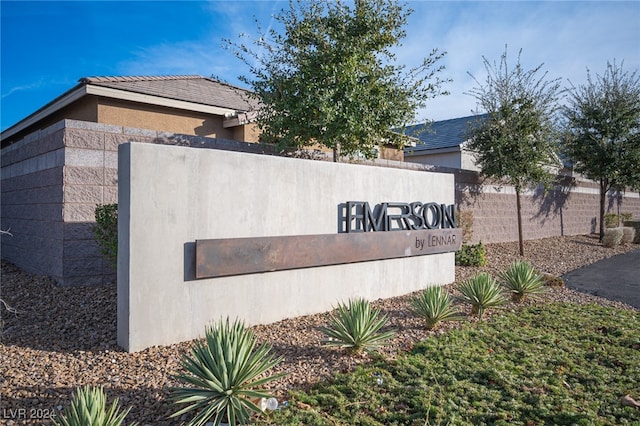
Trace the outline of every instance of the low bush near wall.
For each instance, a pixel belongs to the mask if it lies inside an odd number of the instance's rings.
[[[602,244],[606,247],[611,248],[616,246],[620,244],[622,240],[623,234],[622,228],[607,228],[602,239]]]
[[[606,213],[604,217],[605,223],[605,227],[609,228],[613,228],[617,227],[621,224],[632,219],[632,213],[620,213],[619,215],[614,213]]]
[[[457,213],[457,220],[458,226],[462,231],[462,235],[463,243],[468,243],[471,239],[473,235],[473,225],[474,219],[472,211],[465,211],[459,210]]]
[[[633,242],[635,238],[636,232],[635,228],[631,227],[626,227],[626,226],[621,228],[623,233],[620,244],[629,244]]]
[[[618,226],[618,221],[619,219],[617,214],[613,213],[607,213],[604,215],[605,227],[608,228],[614,228]]]
[[[486,249],[482,242],[477,243],[479,244],[463,244],[460,250],[455,253],[455,264],[458,266],[484,266],[487,264],[486,253]]]
[[[117,264],[118,232],[118,204],[96,205],[95,212],[95,216],[96,224],[92,229],[100,248],[101,252],[110,262],[115,268]]]
[[[633,228],[635,230],[634,234],[635,234],[634,238],[632,242],[636,243],[640,243],[640,220],[627,220],[624,222],[624,226]]]

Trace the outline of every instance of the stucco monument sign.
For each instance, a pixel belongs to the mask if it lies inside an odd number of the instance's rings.
[[[455,188],[454,175],[424,171],[296,159],[199,148],[125,142],[119,146],[118,185],[118,343],[129,352],[199,338],[209,323],[228,317],[242,319],[247,325],[266,324],[288,318],[329,311],[338,303],[353,298],[377,299],[401,296],[434,285],[444,285],[455,281],[454,251],[460,247],[461,233],[455,223]]]

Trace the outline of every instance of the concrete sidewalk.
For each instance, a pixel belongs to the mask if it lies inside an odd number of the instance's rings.
[[[619,301],[640,309],[640,249],[628,253],[611,257],[570,272],[562,276],[567,287],[574,290],[595,295],[612,300]]]

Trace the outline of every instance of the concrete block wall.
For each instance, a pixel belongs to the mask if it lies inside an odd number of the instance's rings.
[[[2,171],[0,208],[1,214],[0,229],[10,229],[14,237],[2,235],[0,256],[30,272],[54,277],[58,283],[65,285],[88,285],[108,283],[115,281],[115,271],[102,256],[91,232],[96,204],[117,203],[117,177],[118,145],[129,141],[275,155],[279,154],[273,149],[264,145],[220,139],[215,139],[72,120],[63,120],[1,150]],[[488,243],[517,240],[517,231],[514,190],[508,186],[498,190],[496,186],[482,183],[476,172],[382,159],[371,162],[354,161],[371,165],[420,171],[434,171],[454,174],[456,185],[456,203],[459,209],[472,211],[474,218],[474,240]],[[523,198],[524,235],[527,240],[552,236],[586,234],[598,231],[597,217],[599,208],[597,184],[578,179],[569,192],[566,188],[544,196],[539,192],[528,192]],[[637,192],[627,192],[621,199],[608,198],[607,211],[632,213],[635,218],[640,218],[640,197]]]
[[[523,235],[524,240],[538,239],[556,236],[581,235],[599,232],[599,189],[593,182],[577,179],[571,187],[562,186],[545,194],[542,189],[526,191],[521,196]],[[458,175],[456,202],[459,211],[470,211],[473,215],[473,236],[471,242],[492,243],[514,241],[518,239],[516,195],[513,187],[506,186],[500,187],[488,184],[477,187],[474,180],[464,175]],[[640,195],[636,192],[629,192],[618,198],[612,194],[607,196],[606,211],[614,213],[618,211],[632,213],[634,217],[640,217]]]
[[[64,141],[64,127],[62,123],[58,124],[32,134],[20,141],[3,149],[1,153],[1,191],[0,206],[1,212],[0,229],[11,232],[12,236],[6,235],[1,236],[1,253],[3,258],[35,274],[46,275],[59,279],[63,276],[63,253],[61,249],[64,238],[63,207]]]
[[[101,254],[92,232],[96,204],[117,203],[117,181],[118,145],[130,141],[220,149],[273,154],[267,147],[249,143],[182,135],[72,120],[63,120],[45,129],[31,134],[19,141],[2,149],[1,214],[0,228],[4,230],[10,229],[13,236],[1,236],[1,257],[29,272],[53,277],[59,284],[67,286],[115,283],[115,270]]]

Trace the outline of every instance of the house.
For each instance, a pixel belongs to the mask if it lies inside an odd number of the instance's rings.
[[[404,150],[404,161],[426,164],[454,169],[461,169],[475,171],[480,171],[474,160],[473,153],[466,149],[465,146],[469,138],[469,133],[475,123],[487,116],[485,115],[470,116],[410,126],[405,129],[404,134],[408,135],[417,140],[415,147],[409,147]]]
[[[3,147],[19,140],[39,129],[43,129],[61,120],[66,119],[190,135],[250,142],[257,142],[259,135],[257,127],[246,116],[257,103],[249,97],[247,91],[206,77],[188,75],[184,76],[111,77],[92,77],[80,79],[77,85],[24,119],[2,132],[1,137]]]
[[[92,233],[96,205],[117,203],[118,145],[128,142],[159,143],[277,155],[275,147],[259,143],[260,133],[255,121],[257,102],[246,90],[205,77],[188,75],[182,76],[109,77],[90,77],[80,79],[77,85],[1,133],[1,214],[0,229],[10,230],[12,235],[0,237],[2,258],[29,272],[53,277],[61,285],[88,285],[112,282],[116,273],[101,254]],[[381,146],[379,157],[402,161],[403,150]]]
[[[87,285],[113,282],[116,273],[100,253],[92,232],[96,204],[117,203],[118,145],[127,142],[162,143],[262,153],[271,152],[269,147],[257,143],[260,134],[251,116],[255,104],[245,90],[208,78],[197,76],[164,76],[160,77],[93,77],[80,79],[77,85],[1,133],[1,216],[0,229],[10,230],[12,236],[1,236],[1,257],[29,272],[53,277],[61,285]]]

